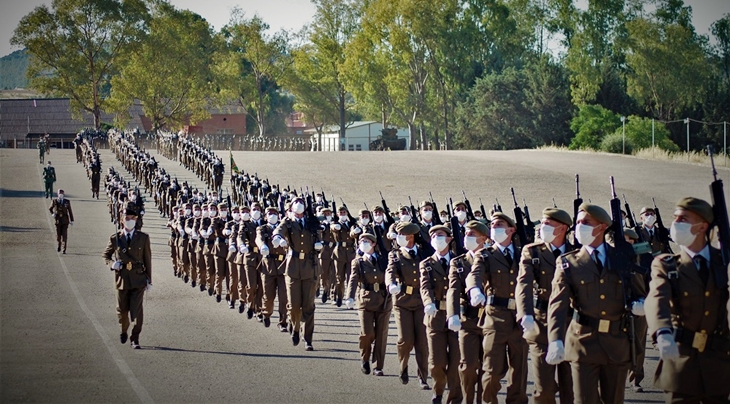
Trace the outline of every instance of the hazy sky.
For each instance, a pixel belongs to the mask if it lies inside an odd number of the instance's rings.
[[[231,8],[238,5],[249,17],[256,13],[276,31],[282,28],[297,30],[310,21],[314,14],[315,9],[310,0],[180,0],[169,0],[178,8],[191,10],[201,15],[217,30],[228,22]],[[17,24],[22,17],[30,12],[38,5],[45,4],[50,5],[52,0],[0,0],[0,57],[18,49],[10,45],[9,41]],[[725,13],[730,13],[730,0],[684,0],[693,7],[693,22],[699,34],[708,34],[711,23],[722,17]],[[584,6],[588,0],[577,0],[579,7]]]

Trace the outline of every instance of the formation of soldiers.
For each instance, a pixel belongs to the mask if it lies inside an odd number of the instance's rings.
[[[219,185],[209,180],[222,159],[194,142],[179,137],[178,160],[207,183],[210,191],[201,192],[185,183],[179,187],[149,155],[120,133],[109,139],[118,158],[151,195],[166,217],[173,274],[203,292],[269,327],[277,299],[278,331],[288,332],[295,347],[303,337],[306,350],[314,350],[315,299],[357,310],[361,328],[359,343],[362,373],[382,376],[391,314],[395,316],[400,381],[410,383],[409,356],[415,350],[419,388],[433,391],[433,402],[496,402],[502,379],[507,378],[507,403],[528,403],[527,376],[530,371],[534,378],[533,402],[622,403],[626,384],[640,392],[647,333],[652,337],[662,357],[654,383],[666,392],[668,402],[726,402],[730,391],[730,332],[728,328],[727,266],[720,251],[711,246],[709,236],[717,209],[697,198],[684,198],[677,203],[670,229],[664,227],[657,208],[643,207],[635,219],[626,204],[625,219],[612,199],[611,214],[599,206],[576,199],[573,215],[554,206],[543,209],[539,222],[530,220],[528,211],[516,205],[511,216],[497,204],[474,211],[466,197],[440,211],[432,200],[390,211],[386,203],[354,212],[310,189],[280,188],[255,174],[238,172],[231,176],[231,193],[224,198]],[[123,207],[130,185],[111,173],[106,185]],[[682,251],[674,255],[669,248],[669,234]]]
[[[84,132],[80,132],[74,140],[74,146],[76,151],[77,163],[82,163],[84,167],[91,184],[91,188],[92,198],[99,199],[99,192],[102,166],[102,162],[93,140],[89,135],[85,136]]]

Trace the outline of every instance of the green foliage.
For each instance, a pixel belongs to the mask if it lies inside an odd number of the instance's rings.
[[[22,49],[0,58],[0,89],[28,88],[28,81],[26,74],[28,67],[28,57],[26,49]]]
[[[620,117],[616,114],[606,109],[599,105],[584,105],[580,107],[577,115],[571,120],[570,127],[575,134],[569,146],[570,150],[585,149],[600,149],[602,140],[606,135],[614,132],[616,128],[621,127]]]
[[[652,148],[652,120],[648,118],[644,118],[636,116],[630,116],[626,119],[625,126],[626,136],[627,142],[630,141],[634,150],[648,148]],[[679,147],[670,139],[670,133],[664,124],[655,122],[654,127],[654,145],[662,149],[672,152],[679,151]],[[618,127],[615,132],[621,135],[622,128]]]
[[[613,153],[622,154],[625,147],[625,154],[631,154],[635,148],[635,146],[630,138],[625,138],[625,145],[624,144],[624,139],[620,129],[618,131],[607,135],[601,139],[600,146],[599,150],[606,152]]]

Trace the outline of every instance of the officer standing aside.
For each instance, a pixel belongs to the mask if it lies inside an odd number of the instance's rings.
[[[135,349],[140,349],[139,336],[142,330],[143,318],[143,297],[145,291],[150,291],[152,286],[151,272],[152,274],[150,240],[147,234],[135,229],[137,218],[136,210],[128,207],[121,218],[123,223],[123,229],[111,235],[107,246],[102,256],[115,275],[117,305],[116,309],[119,323],[121,327],[120,341],[123,345],[130,336],[131,346]],[[130,324],[133,324],[131,336],[127,335]]]
[[[50,160],[47,165],[43,171],[43,176],[45,187],[45,199],[52,197],[53,191],[53,183],[57,181],[56,176],[55,169],[52,165]]]
[[[681,251],[677,254],[662,254],[655,258],[652,264],[650,288],[645,304],[648,325],[660,354],[660,360],[655,377],[655,386],[665,391],[667,403],[727,403],[730,392],[730,333],[727,322],[728,276],[720,251],[710,245],[708,236],[714,221],[712,206],[704,200],[690,197],[681,199],[677,204],[670,230],[671,237],[680,247]]]
[[[53,217],[54,217],[57,235],[57,252],[62,251],[65,255],[67,246],[68,234],[68,226],[73,224],[74,220],[71,205],[69,200],[65,198],[64,190],[60,189],[58,192],[58,197],[52,201],[49,210]]]

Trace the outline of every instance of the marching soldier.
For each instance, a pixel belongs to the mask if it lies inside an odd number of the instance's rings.
[[[421,246],[416,245],[415,236],[420,230],[419,226],[413,223],[403,221],[398,223],[396,241],[400,248],[390,251],[386,276],[386,283],[389,292],[393,297],[396,324],[398,332],[397,351],[397,356],[400,363],[400,382],[405,385],[409,382],[408,365],[411,350],[415,349],[415,353],[418,369],[417,373],[421,389],[428,390],[430,388],[426,381],[428,369],[428,345],[424,321],[423,303],[420,292],[419,264],[426,257]]]
[[[246,251],[243,258],[245,272],[247,304],[248,304],[247,314],[247,318],[251,320],[255,314],[258,321],[262,322],[264,318],[262,311],[263,287],[261,284],[261,274],[259,267],[262,258],[259,249],[256,244],[256,236],[257,228],[263,224],[261,212],[261,207],[258,202],[254,202],[251,206],[250,213],[250,220],[244,222],[243,229],[238,233],[241,237],[241,241],[246,247]]]
[[[58,242],[57,250],[59,253],[62,249],[64,255],[66,252],[68,233],[68,225],[73,225],[74,219],[70,201],[65,198],[64,190],[60,189],[58,192],[58,197],[52,201],[49,210],[53,217],[54,217],[57,235],[57,244]]]
[[[360,235],[358,247],[362,254],[353,259],[347,292],[347,308],[357,307],[360,321],[360,330],[359,345],[361,361],[361,370],[365,375],[371,372],[370,364],[371,360],[376,365],[372,372],[376,376],[384,376],[383,369],[386,352],[389,320],[392,309],[392,300],[389,296],[385,284],[385,273],[387,266],[387,258],[377,250],[377,237],[367,232]]]
[[[522,331],[517,322],[515,293],[519,264],[517,258],[520,254],[520,249],[512,241],[516,231],[514,221],[504,213],[498,212],[491,217],[490,238],[495,241],[494,245],[488,248],[486,253],[477,255],[466,282],[472,305],[476,307],[485,306],[478,321],[484,333],[483,347],[484,353],[482,385],[483,389],[483,402],[498,404],[497,394],[501,388],[500,379],[508,375],[507,396],[507,403],[527,403],[526,387],[527,383],[527,345],[522,335]]]
[[[44,164],[44,158],[46,150],[46,143],[44,139],[40,137],[37,147],[39,151],[39,154],[40,164]]]
[[[272,236],[279,220],[278,209],[269,206],[266,210],[266,224],[259,226],[256,230],[256,244],[261,252],[262,258],[261,283],[263,290],[263,322],[265,327],[269,327],[271,322],[270,317],[273,312],[274,300],[278,295],[278,310],[279,318],[278,327],[281,332],[287,332],[287,319],[286,315],[287,299],[286,287],[283,264],[287,253],[286,249],[281,247],[274,247],[272,243]]]
[[[341,307],[345,287],[355,253],[350,230],[356,224],[350,222],[348,209],[340,207],[338,213],[338,222],[331,224],[330,229],[335,243],[334,254],[333,256],[336,264],[336,280],[335,293],[333,298],[337,307]]]
[[[638,273],[631,272],[626,268],[620,268],[614,248],[605,242],[605,232],[613,224],[611,216],[602,208],[596,205],[585,203],[580,206],[575,231],[578,242],[582,244],[582,248],[568,253],[558,258],[548,310],[548,351],[546,355],[546,363],[556,365],[564,360],[570,361],[576,403],[622,403],[627,373],[631,364],[631,352],[629,331],[626,325],[628,305],[633,315],[643,315],[646,290],[643,277]],[[571,303],[575,311],[572,322],[567,322]]]
[[[221,302],[222,298],[222,286],[224,279],[226,284],[226,301],[231,302],[230,292],[232,287],[237,287],[237,285],[231,285],[230,280],[230,276],[228,263],[226,259],[228,255],[228,239],[230,228],[227,232],[228,212],[228,207],[226,203],[218,203],[218,215],[212,219],[212,227],[215,237],[215,243],[213,248],[213,252],[215,265],[215,293],[217,302]]]
[[[150,240],[147,234],[135,229],[136,221],[136,209],[126,209],[122,218],[124,224],[122,230],[111,235],[107,246],[102,256],[115,275],[117,305],[116,310],[121,329],[120,340],[123,345],[130,338],[132,347],[140,350],[139,337],[142,330],[143,320],[143,296],[145,291],[150,291],[152,285],[151,272],[152,274]],[[130,336],[128,332],[130,321],[133,326]]]
[[[517,315],[524,331],[523,335],[529,345],[532,372],[535,379],[532,398],[535,403],[556,403],[555,396],[559,391],[561,403],[573,403],[573,390],[570,365],[564,362],[556,366],[547,364],[545,358],[548,343],[547,332],[547,313],[552,281],[555,271],[555,260],[561,255],[574,249],[568,242],[566,236],[572,225],[572,218],[566,211],[555,208],[545,208],[542,213],[542,217],[540,229],[541,241],[525,246],[522,250],[516,289]]]
[[[99,197],[99,189],[101,173],[102,168],[98,155],[95,155],[88,169],[91,171],[91,182],[92,198],[95,196],[98,201]]]
[[[43,171],[43,176],[45,187],[45,199],[52,197],[53,192],[53,183],[57,181],[56,176],[55,169],[52,165],[50,160],[47,165]]]
[[[427,335],[429,350],[429,368],[434,382],[432,403],[441,403],[445,388],[448,384],[449,394],[446,403],[461,403],[463,397],[458,370],[460,359],[460,355],[458,333],[451,330],[447,327],[447,296],[449,281],[449,262],[454,255],[450,250],[450,244],[452,240],[450,228],[443,225],[436,225],[429,228],[430,244],[434,250],[433,254],[422,261],[419,266],[420,272],[420,291],[426,317]]]
[[[322,225],[325,229],[322,232],[322,240],[323,248],[319,253],[319,266],[321,274],[321,286],[322,290],[321,301],[324,304],[329,300],[331,291],[334,294],[332,281],[335,280],[335,263],[333,258],[334,248],[334,239],[331,232],[328,230],[333,218],[331,209],[328,206],[321,209],[322,221]]]
[[[647,321],[661,358],[655,377],[655,385],[666,392],[666,403],[727,403],[730,392],[730,333],[727,322],[728,282],[727,271],[720,251],[710,245],[708,236],[714,221],[713,207],[705,201],[689,197],[678,201],[670,231],[672,238],[680,247],[681,251],[677,254],[662,254],[655,258],[652,264],[650,290],[646,300]]]
[[[192,205],[189,203],[184,203],[179,212],[179,216],[176,221],[178,233],[177,243],[178,261],[179,265],[182,269],[183,275],[183,280],[186,284],[189,282],[191,274],[191,265],[190,256],[188,250],[188,245],[190,241],[190,236],[186,229],[188,221],[192,222]]]
[[[654,225],[656,222],[656,213],[653,207],[643,207],[640,211],[640,217],[642,221],[641,230],[643,240],[650,243],[652,250],[652,254],[656,255],[669,252],[668,246],[660,240],[657,234],[657,229]]]

